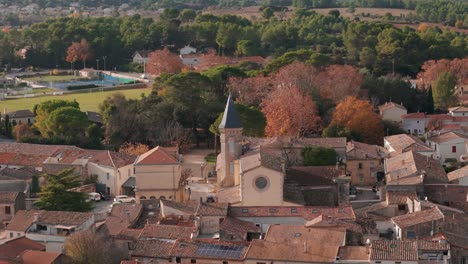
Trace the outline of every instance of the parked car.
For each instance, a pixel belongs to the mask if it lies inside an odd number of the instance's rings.
[[[96,201],[96,202],[101,200],[101,196],[100,194],[95,192],[91,192],[90,194],[89,192],[88,200],[91,201]]]
[[[129,203],[135,203],[136,201],[137,200],[133,197],[129,197],[126,195],[119,195],[114,198],[114,202]]]

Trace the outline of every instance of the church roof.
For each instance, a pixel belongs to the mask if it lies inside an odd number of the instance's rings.
[[[223,118],[219,126],[219,128],[242,128],[242,127],[238,113],[234,107],[234,105],[231,94],[229,96],[225,109],[224,113]]]

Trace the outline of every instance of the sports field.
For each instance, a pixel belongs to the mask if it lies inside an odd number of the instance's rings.
[[[115,91],[110,91],[87,93],[79,93],[69,94],[57,96],[48,96],[28,98],[14,99],[0,101],[0,111],[3,112],[5,108],[7,112],[23,109],[28,109],[32,110],[35,105],[43,101],[54,99],[69,100],[76,100],[79,104],[81,110],[86,111],[98,111],[99,104],[103,102],[106,98],[116,93],[121,93],[127,98],[134,98],[132,99],[140,98],[141,94],[143,93],[147,95],[151,92],[151,88],[143,88],[139,89],[134,89]]]

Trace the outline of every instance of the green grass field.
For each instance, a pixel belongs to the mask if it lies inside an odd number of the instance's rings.
[[[28,78],[24,78],[24,80],[29,81],[47,81],[45,82],[54,81],[66,81],[75,80],[80,78],[79,76],[69,75],[40,75],[42,76],[37,76]]]
[[[135,89],[116,91],[95,92],[91,93],[82,93],[70,94],[59,96],[47,96],[32,98],[27,98],[15,99],[0,101],[0,111],[2,111],[6,108],[8,112],[23,109],[28,109],[32,110],[35,105],[43,101],[54,99],[69,100],[76,100],[80,105],[80,109],[84,111],[98,111],[98,107],[105,99],[113,94],[118,93],[124,94],[126,98],[130,98],[134,99],[139,98],[142,93],[148,95],[152,89],[149,88],[143,88],[139,89]]]

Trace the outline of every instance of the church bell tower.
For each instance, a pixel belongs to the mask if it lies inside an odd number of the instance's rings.
[[[235,108],[231,95],[229,95],[222,120],[219,126],[221,147],[221,160],[220,173],[217,178],[219,187],[229,187],[235,184],[234,166],[234,161],[240,158],[242,150],[242,133],[243,129],[240,120],[239,115]]]

